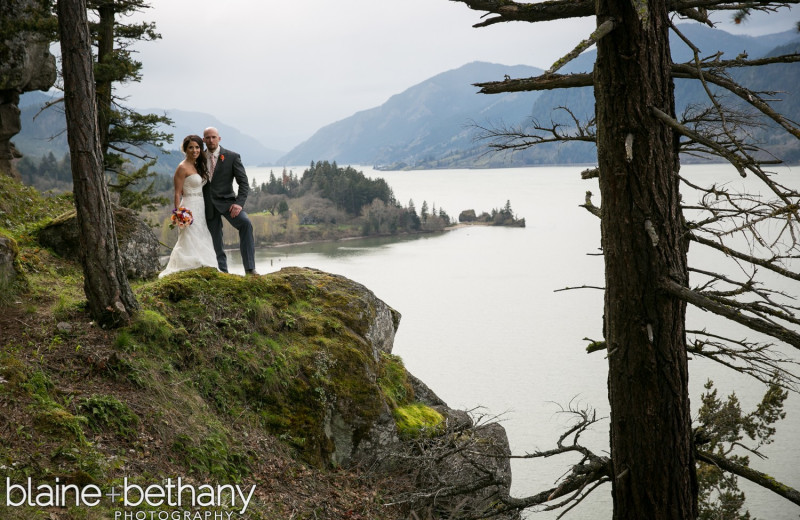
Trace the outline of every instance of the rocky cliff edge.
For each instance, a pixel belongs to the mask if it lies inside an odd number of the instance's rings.
[[[206,267],[135,285],[142,309],[129,327],[113,331],[100,330],[86,315],[79,266],[32,242],[30,236],[21,234],[18,263],[26,282],[17,293],[0,301],[0,411],[0,463],[11,480],[29,478],[37,482],[63,481],[107,489],[126,478],[141,483],[178,476],[194,482],[254,483],[255,493],[248,518],[328,518],[385,519],[408,518],[412,511],[433,518],[449,518],[453,510],[490,510],[507,491],[511,481],[506,434],[499,425],[475,425],[467,413],[451,410],[431,389],[406,371],[400,359],[391,353],[400,315],[365,287],[346,278],[311,269],[291,268],[259,277],[228,275]],[[5,507],[0,516],[12,519],[47,513],[51,519],[85,518],[85,508]],[[91,513],[114,515],[115,504]]]

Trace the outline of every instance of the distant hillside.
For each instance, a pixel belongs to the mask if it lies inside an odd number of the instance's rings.
[[[237,129],[224,123],[214,116],[206,113],[173,109],[168,109],[165,114],[173,120],[174,126],[166,130],[174,134],[175,140],[174,148],[178,149],[182,140],[186,135],[195,134],[201,135],[206,127],[213,126],[217,128],[222,139],[221,146],[229,147],[242,155],[243,160],[247,164],[259,165],[264,164],[273,164],[285,151],[274,150],[266,147],[256,139],[241,132]],[[142,112],[160,113],[165,111],[156,108],[142,109]]]
[[[524,65],[510,66],[481,62],[475,62],[437,75],[394,96],[381,106],[365,110],[321,128],[310,138],[286,154],[266,148],[255,139],[205,113],[166,110],[176,125],[171,131],[180,139],[190,133],[199,133],[207,126],[217,126],[223,139],[222,144],[240,152],[247,164],[282,165],[304,165],[323,160],[347,164],[373,165],[388,169],[421,168],[467,168],[519,166],[523,165],[592,163],[596,161],[594,146],[588,143],[556,143],[538,146],[514,153],[490,153],[485,141],[476,141],[477,127],[522,127],[534,120],[546,127],[552,123],[571,124],[568,114],[557,107],[568,107],[578,117],[585,120],[594,114],[594,97],[590,88],[493,95],[478,95],[474,83],[535,76],[542,73],[542,69]],[[746,51],[750,58],[800,50],[800,36],[794,31],[756,37],[730,34],[698,24],[682,24],[677,27],[707,56],[721,50],[723,59],[732,59]],[[36,157],[50,151],[60,158],[67,150],[62,112],[57,107],[45,111],[33,119],[48,96],[40,92],[22,95],[22,132],[12,140],[24,154]],[[733,71],[732,76],[753,90],[776,92],[771,103],[778,111],[796,120],[800,111],[800,65],[788,64]],[[789,162],[800,162],[800,143],[770,125],[753,133],[771,152]],[[679,114],[689,105],[708,102],[698,82],[676,80],[676,107]],[[564,72],[591,71],[597,52],[590,50],[564,67]],[[693,58],[690,49],[674,35],[671,41],[675,62],[685,62]],[[176,159],[160,160],[160,168],[171,175]],[[162,109],[149,109],[159,114]]]
[[[24,155],[32,157],[40,157],[51,151],[59,158],[68,152],[63,108],[60,104],[42,111],[41,107],[54,98],[50,94],[41,92],[30,92],[21,96],[20,103],[22,131],[11,140]],[[139,111],[143,113],[165,114],[175,122],[173,127],[162,128],[162,130],[173,134],[176,142],[166,144],[164,150],[178,150],[183,137],[190,134],[202,134],[203,129],[209,126],[217,127],[223,139],[222,146],[228,146],[240,153],[247,164],[272,164],[285,152],[267,148],[254,138],[223,122],[209,114],[171,109],[148,108]],[[168,173],[172,174],[174,161],[166,160]]]
[[[335,160],[340,163],[394,165],[401,167],[435,160],[452,152],[472,149],[475,145],[472,141],[474,130],[470,125],[472,121],[479,124],[518,117],[529,112],[539,93],[519,93],[496,96],[476,96],[473,83],[489,78],[501,78],[505,75],[516,77],[541,74],[543,70],[527,66],[508,66],[479,62],[474,62],[457,69],[439,74],[392,97],[383,106],[359,112],[348,118],[325,127],[280,159],[282,164],[306,164],[313,160],[325,159]]]
[[[546,91],[541,93],[479,95],[473,83],[500,80],[506,75],[516,78],[535,76],[541,73],[540,69],[524,66],[510,67],[486,63],[472,63],[458,69],[440,74],[393,97],[382,106],[361,112],[323,128],[279,160],[285,164],[306,164],[313,160],[335,160],[340,163],[376,165],[388,169],[419,168],[463,168],[578,163],[592,163],[596,161],[594,146],[586,143],[568,143],[541,145],[514,153],[490,154],[485,142],[475,141],[476,129],[470,125],[473,121],[481,125],[489,123],[520,127],[532,119],[547,127],[552,122],[570,124],[568,114],[556,107],[569,107],[578,118],[586,119],[594,114],[594,98],[591,88]],[[683,24],[678,28],[707,55],[722,51],[724,59],[732,59],[744,51],[754,58],[777,52],[777,45],[785,52],[799,46],[800,37],[793,31],[757,37],[734,35],[697,24]],[[772,104],[783,113],[797,118],[800,96],[790,96],[800,83],[800,67],[795,64],[771,66],[736,72],[735,77],[754,90],[788,92],[782,96],[786,101]],[[761,133],[758,137],[774,152],[788,161],[800,161],[800,147],[795,140],[787,139],[773,129]],[[696,82],[679,79],[676,83],[676,101],[678,114],[691,104],[706,102],[704,93]],[[566,66],[564,72],[591,71],[597,52],[590,50]],[[690,48],[674,35],[671,42],[676,63],[692,59]]]

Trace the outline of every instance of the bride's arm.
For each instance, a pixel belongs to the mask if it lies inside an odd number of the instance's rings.
[[[173,180],[174,186],[174,208],[177,209],[180,205],[181,200],[183,192],[183,187],[185,179],[185,170],[183,165],[179,165],[176,170],[174,174]]]

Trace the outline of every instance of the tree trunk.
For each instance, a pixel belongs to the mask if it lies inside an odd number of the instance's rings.
[[[98,131],[101,149],[104,158],[107,154],[109,145],[109,132],[112,96],[112,76],[108,71],[104,71],[96,80],[98,125]],[[100,67],[111,67],[113,59],[115,8],[112,1],[99,7],[99,22],[97,30],[97,39],[98,51],[97,62]]]
[[[80,239],[85,291],[91,315],[103,326],[114,326],[128,322],[138,306],[127,279],[119,252],[110,201],[103,171],[101,151],[97,128],[93,64],[85,0],[58,0],[57,5],[62,58],[65,110]]]
[[[668,13],[666,0],[598,1],[597,25],[613,18],[617,28],[598,42],[597,62],[594,68],[599,171],[602,200],[602,237],[606,278],[604,330],[608,348],[611,452],[614,475],[612,487],[615,519],[692,519],[698,517],[694,458],[692,449],[687,357],[685,350],[685,302],[659,290],[659,282],[670,278],[684,286],[687,282],[687,243],[683,236],[679,194],[677,136],[651,114],[650,106],[674,115],[674,99],[668,31]]]

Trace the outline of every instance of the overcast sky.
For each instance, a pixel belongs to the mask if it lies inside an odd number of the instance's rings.
[[[209,113],[274,149],[288,151],[323,126],[384,103],[390,97],[437,74],[477,60],[511,65],[522,64],[546,68],[590,34],[595,24],[593,17],[562,22],[497,24],[487,28],[473,28],[483,14],[451,0],[203,0],[151,0],[151,8],[136,18],[155,22],[163,38],[156,42],[136,44],[137,57],[143,64],[143,81],[118,90],[134,108],[180,109]],[[726,31],[758,35],[790,30],[800,17],[800,8],[770,17],[756,18],[739,27],[725,22]],[[480,81],[500,78],[474,78]]]

